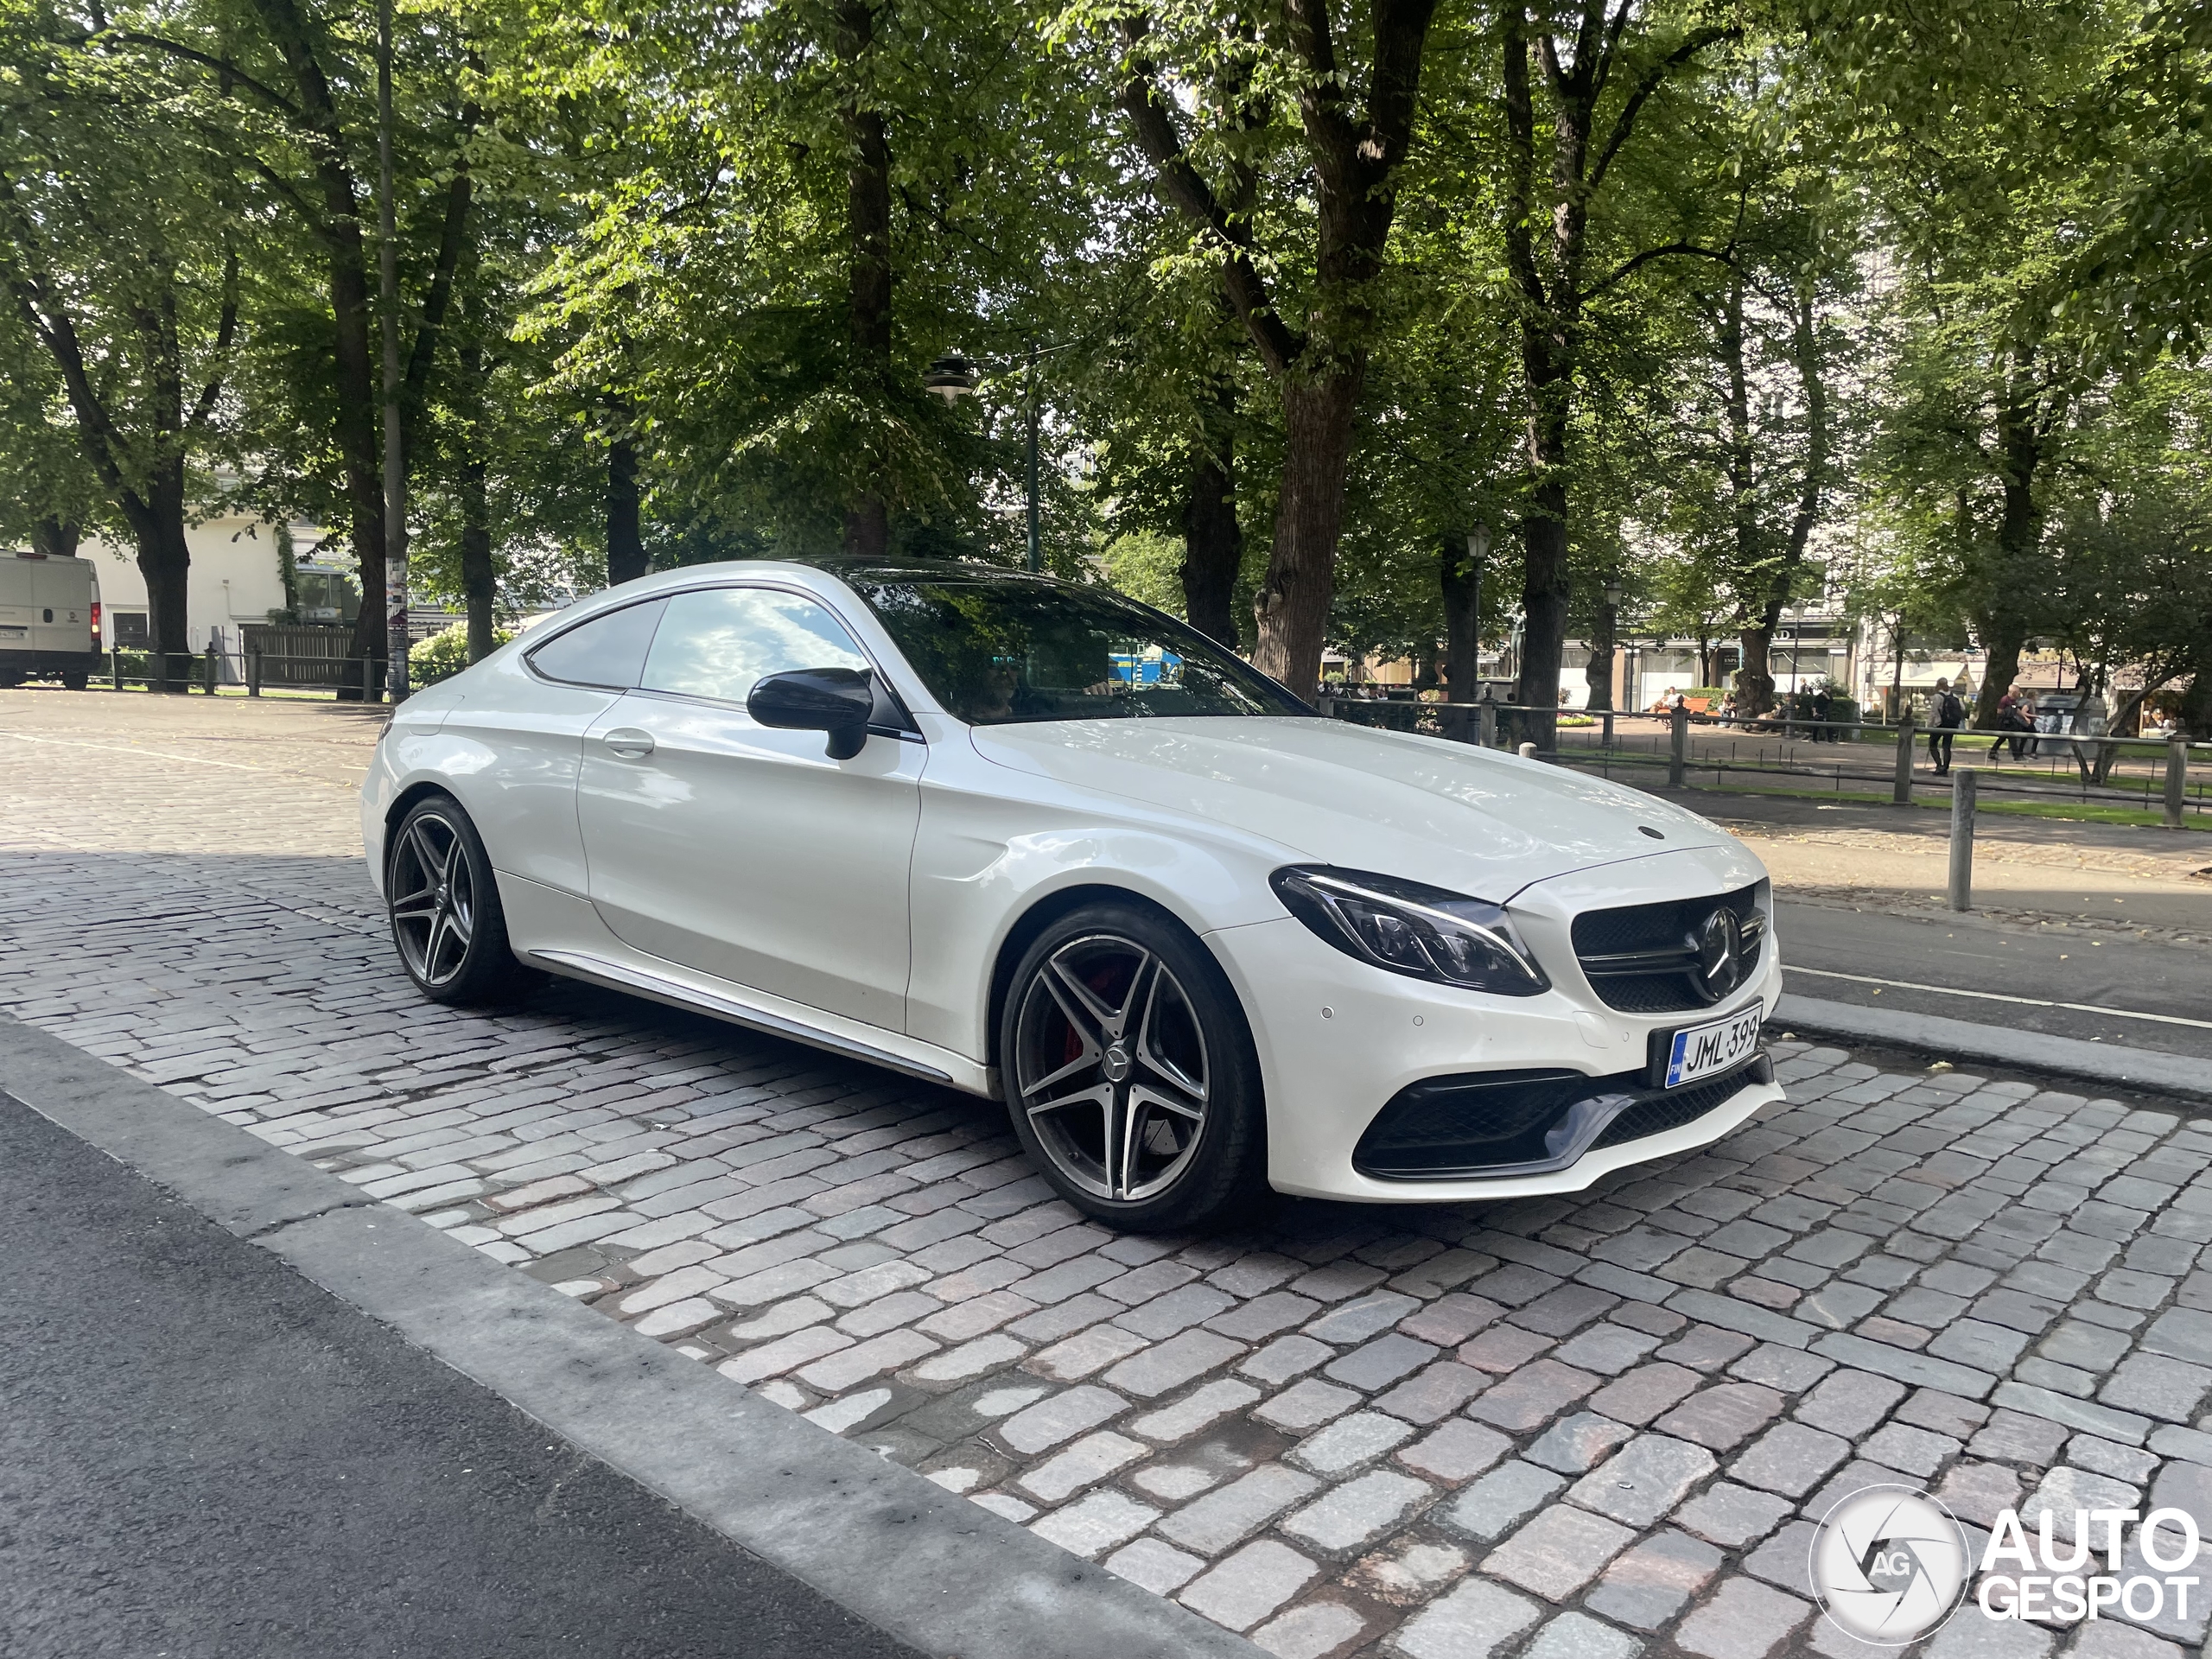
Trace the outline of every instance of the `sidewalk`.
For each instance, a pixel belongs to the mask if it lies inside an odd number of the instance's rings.
[[[893,1659],[913,1652],[553,1435],[512,1407],[13,1100],[0,1095],[0,1422],[6,1516],[0,1526],[0,1649],[18,1659],[171,1654],[239,1659],[378,1654],[404,1659],[525,1659],[575,1652],[601,1659],[719,1659],[743,1630],[745,1649],[784,1659]]]
[[[2212,834],[1986,814],[1976,821],[1974,887],[1976,912],[2010,922],[2088,929],[2212,948]],[[1777,888],[1799,901],[1873,907],[1902,914],[1947,914],[1949,816],[1929,810],[1706,790],[1651,790],[1736,832],[1766,862]]]

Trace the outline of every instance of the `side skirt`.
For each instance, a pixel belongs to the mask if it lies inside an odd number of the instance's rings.
[[[648,971],[576,951],[538,949],[524,952],[532,963],[549,970],[710,1016],[751,1029],[866,1061],[920,1079],[952,1087],[962,1087],[951,1072],[766,1011],[752,1008]]]

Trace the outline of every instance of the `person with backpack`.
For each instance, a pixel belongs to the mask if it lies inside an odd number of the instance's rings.
[[[1947,776],[1950,767],[1955,732],[1963,722],[1964,709],[1961,701],[1950,691],[1948,679],[1939,677],[1929,700],[1929,752],[1937,778]]]

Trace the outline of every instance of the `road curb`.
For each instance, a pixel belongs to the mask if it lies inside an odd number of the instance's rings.
[[[927,1653],[967,1659],[1251,1659],[1261,1651],[1244,1639],[1069,1554],[872,1452],[796,1417],[703,1366],[363,1195],[358,1189],[46,1033],[0,1016],[0,1087],[25,1105],[177,1196],[231,1232],[280,1256],[306,1278],[502,1397],[582,1450],[860,1617]]]
[[[2212,1070],[2202,1059],[1915,1013],[1905,1009],[1878,1008],[1784,994],[1769,1023],[1813,1033],[1878,1041],[1948,1058],[1962,1058],[2056,1073],[2091,1083],[2212,1102]]]

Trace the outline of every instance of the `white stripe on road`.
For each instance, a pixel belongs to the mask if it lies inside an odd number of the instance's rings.
[[[1804,974],[1889,988],[1914,989],[1955,996],[2067,1010],[2211,1030],[2212,1021],[2105,1007],[2026,997],[1909,982],[1903,982],[1830,970],[1822,970],[1783,963],[1784,973]]]
[[[269,769],[204,757],[171,753],[134,744],[122,745],[36,735],[14,731],[0,731],[0,735],[30,743],[75,747],[123,753],[142,758],[149,758],[231,769],[263,772]]]

